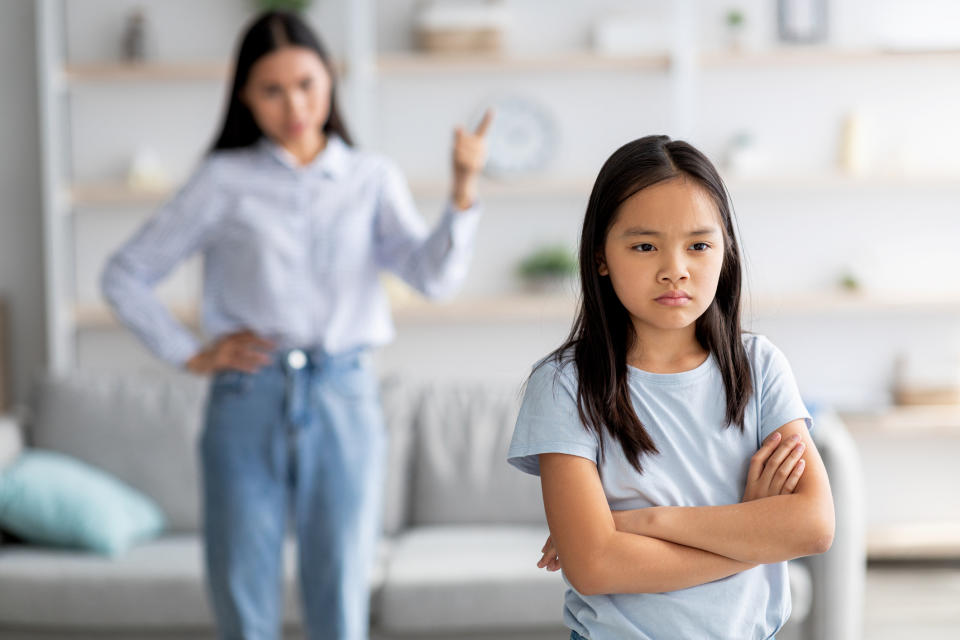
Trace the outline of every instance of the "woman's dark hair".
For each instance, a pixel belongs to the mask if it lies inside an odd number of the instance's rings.
[[[725,250],[716,295],[708,308],[696,321],[695,334],[699,343],[713,355],[720,370],[726,393],[725,425],[738,424],[742,433],[746,405],[753,391],[752,377],[741,337],[740,312],[741,284],[741,260],[727,191],[714,166],[701,152],[686,142],[660,135],[640,138],[620,147],[604,164],[596,180],[587,206],[580,243],[579,262],[582,296],[572,328],[564,343],[543,361],[559,363],[573,359],[578,380],[577,406],[581,423],[597,434],[603,456],[603,429],[620,443],[627,458],[638,472],[643,473],[640,457],[648,453],[657,454],[658,450],[634,410],[630,398],[626,357],[634,343],[636,336],[629,314],[616,295],[609,278],[598,273],[598,258],[602,256],[607,235],[621,205],[640,190],[671,179],[686,178],[703,188],[716,205],[722,222]]]
[[[261,57],[285,47],[304,47],[313,51],[319,56],[331,78],[330,112],[322,128],[325,134],[335,133],[349,145],[352,141],[337,108],[336,95],[336,79],[334,67],[325,49],[316,35],[302,19],[293,13],[277,11],[270,11],[260,15],[248,27],[240,43],[236,59],[234,76],[225,118],[219,135],[211,150],[222,150],[249,146],[256,142],[263,134],[249,109],[240,99],[240,95],[247,82],[252,67]]]

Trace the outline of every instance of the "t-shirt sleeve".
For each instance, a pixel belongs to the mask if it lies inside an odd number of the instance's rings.
[[[799,419],[804,419],[809,430],[813,430],[813,421],[803,401],[791,368],[784,354],[766,338],[758,338],[757,351],[760,397],[760,442],[762,442],[773,432],[789,422]]]
[[[539,453],[564,453],[598,461],[599,444],[596,436],[583,425],[578,415],[574,383],[568,369],[558,369],[554,363],[547,361],[536,367],[528,380],[507,457],[508,462],[522,471],[539,476]]]

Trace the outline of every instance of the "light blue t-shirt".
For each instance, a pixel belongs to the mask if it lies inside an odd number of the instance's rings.
[[[734,425],[725,428],[725,391],[720,373],[712,354],[696,369],[674,374],[656,374],[629,367],[629,387],[634,410],[661,453],[642,456],[643,475],[638,474],[626,459],[619,443],[604,433],[604,461],[600,463],[598,438],[579,421],[576,405],[577,382],[574,365],[548,362],[536,369],[528,382],[507,459],[523,472],[539,475],[539,453],[567,453],[596,461],[611,510],[625,510],[656,506],[699,506],[732,504],[741,502],[750,458],[769,434],[790,421],[803,418],[810,429],[813,425],[785,356],[765,337],[748,333],[742,337],[752,371],[755,391],[746,409],[743,433]],[[708,638],[768,639],[778,632],[790,615],[791,603],[786,562],[760,566],[713,582],[673,592],[584,596],[570,586],[565,595],[564,620],[568,627],[593,640]]]

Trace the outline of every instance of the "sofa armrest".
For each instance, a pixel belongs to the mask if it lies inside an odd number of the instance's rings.
[[[0,414],[0,473],[8,465],[19,456],[24,447],[23,427],[20,419],[13,415],[9,414]],[[5,540],[2,531],[0,531],[0,545],[4,544]]]
[[[813,585],[813,600],[808,629],[810,637],[825,640],[839,640],[862,637],[863,604],[866,575],[866,521],[862,471],[859,454],[853,439],[840,418],[834,412],[824,411],[815,415],[816,425],[812,435],[824,462],[829,478],[835,506],[836,525],[833,543],[829,552],[808,558]]]
[[[0,417],[0,471],[19,456],[24,447],[23,425],[20,419],[12,414],[2,414]]]

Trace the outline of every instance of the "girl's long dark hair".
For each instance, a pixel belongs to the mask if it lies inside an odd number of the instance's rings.
[[[635,412],[630,398],[626,357],[636,338],[629,314],[617,297],[609,278],[598,273],[598,257],[602,256],[607,235],[621,204],[640,190],[667,180],[683,177],[692,180],[706,191],[718,208],[723,228],[725,250],[716,295],[708,308],[696,321],[695,334],[699,343],[713,355],[721,373],[726,393],[725,425],[737,424],[742,432],[746,405],[753,391],[753,382],[744,346],[741,340],[740,310],[741,288],[741,260],[727,191],[716,169],[704,155],[688,143],[660,135],[640,138],[620,147],[604,164],[595,182],[586,211],[580,243],[579,262],[582,296],[572,328],[564,343],[543,361],[560,363],[573,359],[578,380],[578,410],[581,423],[597,434],[603,456],[604,429],[620,443],[627,458],[638,472],[644,472],[640,460],[644,454],[657,454],[658,450]]]
[[[240,95],[246,84],[252,67],[262,57],[279,49],[290,46],[310,48],[319,56],[331,78],[330,110],[327,120],[322,127],[323,133],[335,133],[348,144],[353,144],[337,108],[335,69],[325,49],[317,36],[303,20],[295,14],[281,11],[272,11],[261,14],[253,21],[243,35],[236,58],[234,76],[228,105],[220,133],[211,151],[237,148],[253,145],[263,135],[250,110],[240,99]]]

